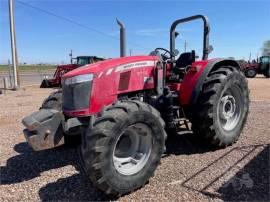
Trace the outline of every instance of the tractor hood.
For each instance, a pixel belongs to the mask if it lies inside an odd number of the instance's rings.
[[[66,78],[71,77],[79,75],[88,74],[92,74],[97,75],[104,72],[104,73],[108,71],[113,71],[115,68],[120,67],[125,68],[124,64],[125,65],[126,63],[127,68],[131,68],[136,67],[136,64],[138,62],[142,62],[155,61],[159,60],[159,58],[155,56],[131,56],[127,57],[124,57],[112,59],[110,59],[92,64],[89,64],[76,69],[71,71],[67,73],[62,77]],[[134,66],[131,65],[135,64]]]

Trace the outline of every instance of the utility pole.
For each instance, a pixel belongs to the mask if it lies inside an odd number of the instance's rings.
[[[250,51],[249,58],[250,63],[251,61],[251,53]]]
[[[187,46],[187,41],[185,39],[184,46],[184,52],[186,52]]]
[[[9,77],[10,87],[12,87],[12,72],[11,68],[12,68],[10,64],[11,64],[10,60],[8,58],[8,65],[9,73]]]
[[[70,64],[72,64],[72,60],[73,56],[72,50],[70,50],[70,55],[69,53],[70,59]]]
[[[9,0],[9,8],[10,26],[10,31],[11,43],[12,57],[13,71],[14,79],[14,83],[13,87],[15,91],[16,90],[19,88],[18,69],[18,61],[17,57],[16,40],[15,28],[14,17],[14,0]]]
[[[132,49],[129,50],[130,56],[132,56]]]

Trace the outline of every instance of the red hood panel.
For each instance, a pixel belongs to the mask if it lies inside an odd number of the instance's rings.
[[[64,75],[64,78],[71,77],[78,75],[87,74],[91,73],[96,74],[102,71],[108,70],[108,69],[119,66],[125,64],[142,61],[147,61],[152,60],[154,61],[159,59],[158,57],[154,56],[128,56],[130,57],[126,57],[120,58],[110,59],[92,64],[89,64],[76,69],[69,72]]]

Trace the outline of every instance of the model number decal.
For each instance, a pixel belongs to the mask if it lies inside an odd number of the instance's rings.
[[[130,63],[118,66],[115,70],[115,72],[123,71],[125,70],[129,70],[131,69],[140,67],[140,68],[142,67],[155,66],[155,61],[142,61],[138,62]]]

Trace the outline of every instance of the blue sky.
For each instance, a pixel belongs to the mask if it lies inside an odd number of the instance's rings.
[[[84,25],[97,29],[108,34],[108,37],[91,31],[25,6],[21,5],[17,0],[15,0],[15,18],[19,61],[30,63],[57,63],[69,61],[68,53],[71,48],[75,55],[95,55],[107,57],[115,57],[119,56],[119,41],[117,41],[118,35],[118,27],[115,21],[116,16],[125,23],[127,30],[127,36],[128,50],[132,48],[132,55],[148,54],[153,49],[157,47],[169,48],[169,29],[172,22],[177,19],[197,14],[203,14],[209,16],[211,28],[210,37],[210,44],[214,46],[214,50],[209,57],[228,57],[245,58],[247,60],[251,51],[253,59],[260,51],[263,41],[270,39],[270,0],[234,0],[221,1],[215,0],[153,1],[134,1],[129,0],[123,1],[99,1],[87,0],[89,1],[70,0],[66,1],[62,0],[19,0],[21,1],[73,20]],[[202,39],[202,23],[200,21],[187,24],[178,28],[180,35],[176,46],[182,53],[184,45],[184,40],[187,40],[187,50],[194,49],[198,51],[198,55],[201,55]],[[0,0],[0,63],[6,63],[11,57],[9,31],[8,0]]]

